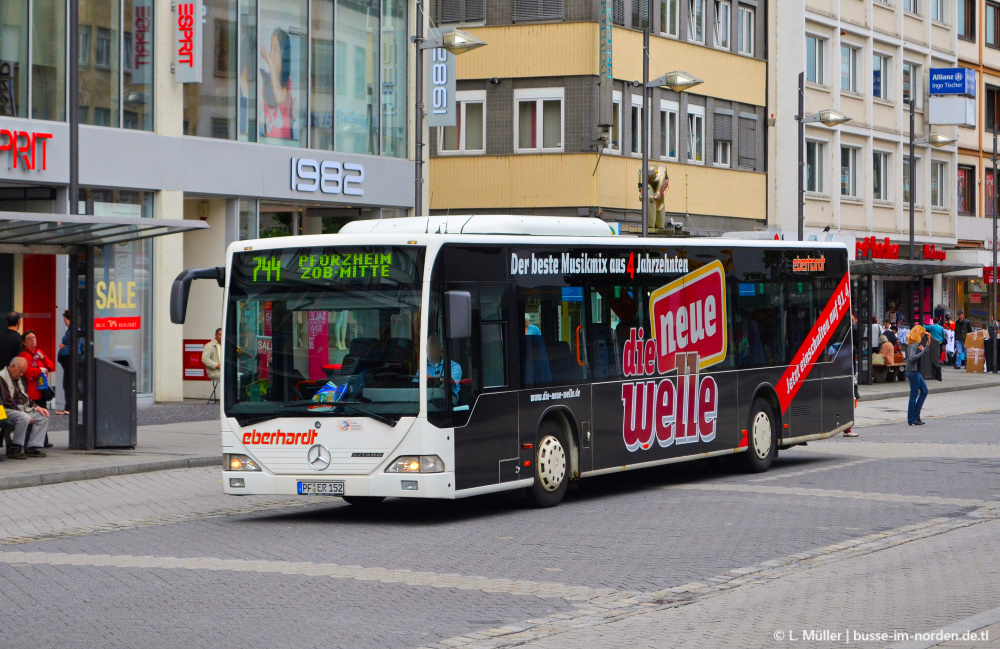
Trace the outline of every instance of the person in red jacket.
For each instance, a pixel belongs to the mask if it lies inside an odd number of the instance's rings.
[[[35,404],[47,409],[47,402],[43,399],[38,386],[40,377],[55,371],[56,367],[54,361],[40,350],[37,346],[37,336],[33,330],[28,330],[23,335],[24,351],[19,355],[27,361],[27,368],[24,374],[28,388],[28,396]],[[51,387],[51,378],[46,376]]]

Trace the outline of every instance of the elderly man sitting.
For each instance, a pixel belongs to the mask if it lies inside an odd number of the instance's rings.
[[[28,397],[26,386],[22,379],[27,367],[27,361],[21,357],[14,357],[6,368],[0,371],[0,400],[6,411],[8,423],[13,426],[12,444],[7,451],[7,457],[11,459],[25,459],[29,457],[45,457],[46,453],[41,449],[49,423],[49,413],[45,408],[38,406]],[[31,435],[25,449],[25,440],[29,425],[32,426]]]

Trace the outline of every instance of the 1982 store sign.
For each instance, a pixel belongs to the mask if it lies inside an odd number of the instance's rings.
[[[290,184],[292,191],[307,192],[311,193],[316,192],[333,195],[364,196],[363,183],[365,179],[365,170],[363,164],[334,161],[318,161],[314,159],[298,158],[292,157],[290,163],[291,179]]]

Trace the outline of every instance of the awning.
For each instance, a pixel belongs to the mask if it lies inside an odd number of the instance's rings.
[[[862,259],[850,261],[850,271],[852,275],[920,276],[924,276],[952,272],[969,270],[982,267],[966,263],[949,263],[945,261],[924,260],[886,259]]]
[[[64,254],[77,252],[87,245],[103,246],[134,241],[171,234],[208,229],[208,224],[202,221],[108,216],[54,214],[48,213],[0,212],[0,253]]]

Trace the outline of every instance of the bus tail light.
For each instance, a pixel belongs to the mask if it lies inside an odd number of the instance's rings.
[[[445,471],[445,466],[441,458],[435,455],[423,456],[401,456],[397,458],[389,465],[385,471],[391,473],[439,473]]]
[[[249,456],[240,454],[224,454],[224,462],[225,470],[234,471],[261,471],[260,467]]]

